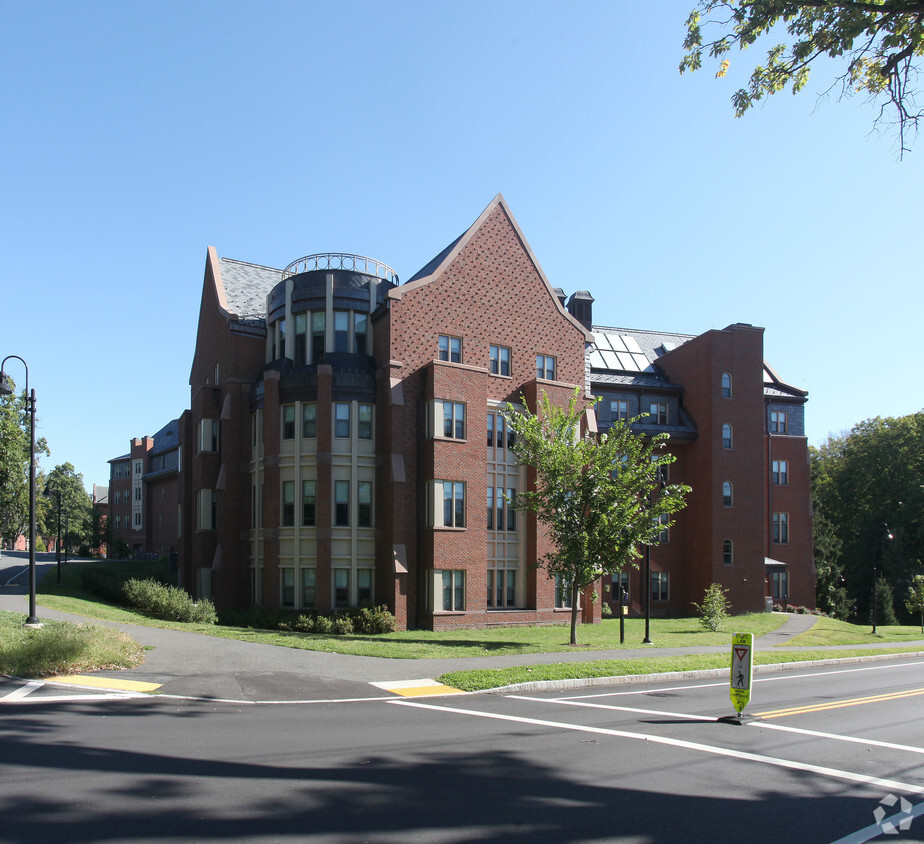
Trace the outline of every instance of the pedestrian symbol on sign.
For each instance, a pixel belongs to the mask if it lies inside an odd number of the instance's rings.
[[[731,667],[730,674],[730,696],[739,717],[750,699],[750,690],[752,678],[752,654],[753,636],[749,633],[734,633],[732,643]]]

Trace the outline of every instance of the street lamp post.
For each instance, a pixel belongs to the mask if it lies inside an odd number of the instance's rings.
[[[11,359],[17,359],[24,365],[26,376],[25,387],[30,417],[29,495],[30,503],[29,574],[29,614],[26,620],[26,625],[38,625],[38,620],[36,614],[36,572],[35,549],[36,527],[35,492],[35,424],[36,402],[34,388],[30,393],[28,383],[28,367],[24,359],[16,355],[9,355],[0,362],[0,395],[8,395],[14,392],[12,384],[4,369],[6,362]]]
[[[877,577],[876,554],[879,542],[880,534],[880,530],[876,529],[873,539],[872,570],[873,575],[872,592],[872,611],[871,615],[872,625],[871,635],[877,635],[877,594],[876,585]],[[885,535],[888,540],[892,540],[894,538],[887,524],[882,523],[881,528],[885,528]]]

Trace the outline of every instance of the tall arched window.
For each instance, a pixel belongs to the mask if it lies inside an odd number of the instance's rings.
[[[724,507],[729,507],[733,506],[733,488],[731,482],[725,481],[722,486],[722,502]]]
[[[729,539],[723,540],[723,565],[733,565],[733,542]]]
[[[730,373],[724,372],[721,377],[721,390],[723,398],[732,398],[732,377]]]
[[[724,449],[731,449],[733,446],[733,433],[732,426],[727,423],[722,426],[722,445]]]

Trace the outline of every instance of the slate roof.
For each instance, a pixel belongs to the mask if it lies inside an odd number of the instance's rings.
[[[266,311],[266,296],[281,280],[281,270],[225,258],[219,258],[219,266],[224,287],[224,291],[229,310],[240,322],[264,324]]]
[[[675,348],[692,339],[695,335],[683,335],[671,333],[599,326],[593,326],[594,343],[587,349],[587,359],[591,369],[590,380],[595,383],[652,387],[675,387],[655,364],[657,358],[669,350]]]

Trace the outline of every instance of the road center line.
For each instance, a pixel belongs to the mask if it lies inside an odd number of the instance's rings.
[[[745,725],[749,726],[798,734],[821,738],[920,754],[924,754],[924,748],[859,737],[842,735],[793,727],[779,724],[772,724],[759,721],[745,721]],[[543,703],[550,703],[590,708],[604,709],[687,720],[694,720],[706,722],[716,722],[720,719],[712,716],[637,708],[573,700],[552,699],[523,696],[509,695],[509,699],[513,699]]]
[[[890,791],[898,791],[924,795],[924,786],[893,780],[884,779],[831,768],[772,757],[710,745],[648,734],[571,724],[567,723],[429,704],[406,699],[389,700],[390,705],[410,707],[448,713],[585,733],[637,740],[759,763],[771,766],[817,774],[823,776],[863,784]]]

